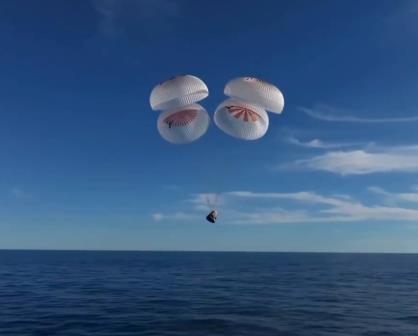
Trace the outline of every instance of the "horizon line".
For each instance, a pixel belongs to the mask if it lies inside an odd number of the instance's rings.
[[[156,250],[152,249],[148,250],[144,249],[143,250],[137,249],[125,249],[127,250],[119,249],[49,249],[41,248],[43,249],[31,248],[0,248],[0,252],[6,251],[47,252],[123,252],[145,252],[156,253],[160,252],[167,253],[263,253],[292,254],[290,253],[298,254],[302,254],[306,253],[313,254],[418,254],[418,252],[397,252],[393,251],[385,252],[377,252],[355,251],[266,251],[262,251],[229,250],[160,250]]]

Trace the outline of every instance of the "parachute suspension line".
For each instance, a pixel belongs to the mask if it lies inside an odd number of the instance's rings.
[[[211,204],[210,199],[208,194],[205,194],[205,201],[208,207],[211,208]]]
[[[213,194],[207,193],[205,196],[205,202],[211,210],[215,209],[217,207],[218,203],[218,193],[211,193]]]

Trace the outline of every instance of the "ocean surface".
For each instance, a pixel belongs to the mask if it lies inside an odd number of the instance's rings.
[[[302,335],[366,335],[418,335],[418,255],[370,254],[251,253],[123,252],[0,251],[0,335],[176,335],[252,335]]]

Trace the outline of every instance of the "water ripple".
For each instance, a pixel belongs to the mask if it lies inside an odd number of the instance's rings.
[[[418,336],[418,255],[301,254],[269,253],[186,253],[132,252],[68,252],[0,251],[0,335],[31,335],[101,335],[187,335],[200,336],[245,335],[297,335],[376,336],[387,335]]]

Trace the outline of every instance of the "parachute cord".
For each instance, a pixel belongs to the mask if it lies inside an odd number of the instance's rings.
[[[213,192],[215,193],[207,194],[205,196],[205,202],[212,211],[218,207],[219,193],[217,192]]]
[[[206,194],[205,197],[205,201],[208,207],[211,208],[211,205],[210,200],[208,194]]]

